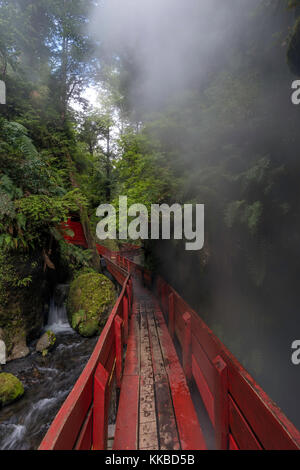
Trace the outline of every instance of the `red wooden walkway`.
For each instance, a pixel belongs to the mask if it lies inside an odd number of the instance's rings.
[[[133,312],[130,322],[129,336],[116,426],[116,433],[113,446],[114,450],[150,449],[154,450],[205,449],[205,443],[192,401],[184,372],[180,364],[160,308],[154,296],[147,290],[143,288],[139,280],[135,279],[133,285],[134,298]]]
[[[192,309],[163,279],[158,278],[155,286],[151,286],[151,273],[122,255],[97,246],[99,254],[105,257],[108,269],[123,288],[89,361],[70,394],[58,413],[40,446],[41,450],[75,449],[79,450],[98,449],[107,449],[108,435],[109,411],[114,389],[120,390],[113,448],[122,450],[145,449],[175,449],[190,450],[205,449],[206,445],[190,393],[190,384],[195,384],[214,430],[216,449],[245,450],[271,449],[276,450],[300,450],[300,433]],[[75,236],[68,241],[85,246],[86,242],[80,224],[70,223]],[[172,339],[177,341],[181,359],[179,360]],[[141,287],[144,282],[148,287]]]

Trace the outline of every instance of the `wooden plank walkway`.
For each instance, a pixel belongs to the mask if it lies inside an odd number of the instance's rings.
[[[113,450],[193,450],[206,448],[204,440],[182,368],[179,361],[161,311],[154,296],[146,289],[142,287],[138,279],[134,279],[133,285],[134,291],[134,298],[133,311],[130,322],[128,342],[116,424],[116,431],[113,446]]]

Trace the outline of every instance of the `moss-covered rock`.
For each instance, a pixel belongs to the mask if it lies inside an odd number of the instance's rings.
[[[11,374],[7,373],[0,373],[0,404],[3,406],[7,405],[13,402],[19,398],[24,394],[24,388],[22,384],[17,377]]]
[[[107,318],[117,298],[117,295],[113,283],[103,275],[94,272],[81,275],[74,280],[71,284],[67,303],[67,310],[70,323],[73,329],[83,336],[90,337],[100,332],[102,327],[105,325]]]
[[[54,333],[50,330],[49,330],[40,338],[36,346],[36,351],[42,353],[43,356],[46,356],[48,353],[54,346],[56,342],[56,338]]]

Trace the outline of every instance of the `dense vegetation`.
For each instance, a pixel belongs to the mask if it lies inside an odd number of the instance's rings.
[[[7,84],[7,106],[0,106],[0,327],[7,325],[7,311],[13,312],[9,297],[17,292],[23,297],[37,281],[41,272],[45,279],[53,269],[70,267],[75,272],[88,265],[98,268],[94,250],[95,210],[102,201],[117,203],[118,195],[127,195],[130,203],[204,203],[206,208],[206,243],[201,253],[185,252],[182,242],[146,242],[147,262],[167,277],[201,313],[226,343],[276,399],[284,401],[282,393],[277,387],[280,378],[268,376],[265,364],[271,364],[271,357],[262,362],[263,347],[272,344],[270,355],[278,364],[282,359],[282,351],[289,347],[290,333],[297,325],[296,311],[299,307],[297,278],[300,267],[300,225],[298,220],[300,167],[298,160],[299,137],[298,126],[298,109],[291,104],[290,87],[292,79],[300,74],[299,1],[268,0],[244,2],[241,8],[236,0],[227,1],[232,13],[232,30],[237,21],[242,25],[229,45],[218,55],[211,51],[212,59],[204,77],[202,67],[195,60],[197,49],[191,54],[189,79],[175,86],[164,87],[158,98],[144,100],[141,91],[148,88],[147,77],[140,67],[140,60],[132,48],[113,42],[105,48],[100,37],[87,28],[90,12],[97,2],[90,0],[40,0],[0,1],[0,78]],[[64,243],[57,227],[70,213],[79,215],[84,225],[90,250],[83,252]],[[93,86],[99,88],[99,107],[92,107],[84,97],[84,89]],[[285,316],[283,310],[290,316],[290,329],[284,329]],[[283,331],[287,333],[272,343],[271,339]],[[199,5],[195,7],[196,22],[201,9]],[[18,308],[18,326],[24,322]],[[21,270],[17,259],[25,259]],[[138,35],[135,44],[144,40]]]

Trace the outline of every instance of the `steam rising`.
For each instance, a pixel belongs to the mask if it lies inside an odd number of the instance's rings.
[[[162,109],[185,92],[216,93],[212,107],[201,122],[201,100],[179,111],[183,122],[181,135],[171,137],[175,142],[173,148],[189,172],[186,184],[188,194],[204,204],[198,178],[206,167],[218,172],[223,163],[232,158],[233,166],[236,152],[243,171],[254,167],[258,160],[279,172],[287,170],[291,176],[271,183],[282,185],[274,190],[274,203],[269,201],[269,207],[287,203],[294,207],[299,198],[294,178],[299,180],[299,108],[292,106],[290,98],[292,78],[287,66],[284,49],[279,38],[283,28],[286,33],[294,21],[294,13],[287,12],[285,2],[254,0],[104,0],[91,14],[91,28],[101,51],[128,70],[127,89],[132,108],[142,110],[143,117],[149,112]],[[202,317],[296,425],[300,426],[299,390],[299,371],[290,362],[290,345],[299,331],[299,297],[297,283],[300,256],[299,243],[300,224],[296,214],[284,220],[274,211],[266,217],[264,245],[259,248],[254,239],[245,242],[239,228],[228,236],[222,233],[223,226],[216,220],[225,214],[216,213],[223,199],[240,201],[242,195],[222,179],[208,179],[208,191],[216,190],[218,199],[213,215],[210,207],[206,207],[207,217],[211,217],[214,259],[205,275],[201,272],[201,262],[195,253],[191,256],[166,244],[158,245],[157,251],[163,260],[162,273],[187,300],[200,312]],[[263,272],[263,254],[268,257],[269,269],[265,283],[259,288],[245,279],[246,267],[236,255],[241,244],[251,265],[258,264]],[[198,294],[205,288],[213,295],[210,303],[204,309]],[[252,203],[265,198],[264,188],[257,186]],[[230,277],[234,269],[236,278]]]
[[[221,61],[230,60],[231,49],[239,40],[239,35],[243,29],[243,22],[246,14],[242,6],[247,4],[247,0],[228,0],[224,2],[213,0],[104,0],[101,5],[93,12],[91,24],[93,33],[101,45],[101,49],[109,53],[116,54],[120,53],[133,63],[136,68],[136,81],[131,84],[130,90],[132,99],[137,107],[137,100],[141,100],[140,104],[151,109],[154,103],[158,104],[179,90],[183,90],[191,86],[197,88],[212,74],[216,66],[220,66]],[[252,4],[260,2],[252,0]]]

